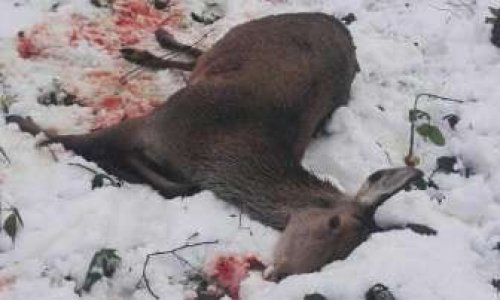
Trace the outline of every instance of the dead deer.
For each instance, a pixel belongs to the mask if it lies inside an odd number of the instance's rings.
[[[155,32],[161,46],[190,55],[196,62],[180,62],[161,59],[145,51],[125,48],[122,53],[129,60],[153,69],[174,68],[192,71],[187,85],[172,96],[159,108],[150,115],[125,121],[112,127],[81,135],[61,135],[45,132],[48,140],[42,144],[60,143],[89,160],[94,161],[107,171],[132,182],[146,182],[167,198],[193,194],[201,190],[210,190],[221,199],[239,207],[252,218],[277,230],[284,231],[275,251],[274,269],[269,278],[278,280],[287,275],[314,271],[331,261],[344,258],[377,228],[373,219],[374,212],[384,201],[422,174],[418,169],[402,168],[380,170],[371,175],[355,196],[348,196],[330,183],[319,179],[303,168],[301,162],[306,147],[332,113],[339,107],[347,103],[353,78],[359,69],[351,36],[343,24],[331,16],[319,13],[299,13],[272,16],[248,22],[232,29],[207,52],[177,42],[162,30]],[[9,115],[8,120],[19,124],[22,130],[35,134],[42,131],[31,119]]]

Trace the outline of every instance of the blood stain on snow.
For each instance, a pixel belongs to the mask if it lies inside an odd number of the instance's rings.
[[[263,270],[264,266],[256,256],[252,254],[248,255],[245,255],[233,253],[224,253],[222,254],[218,254],[207,262],[204,268],[205,273],[215,280],[220,287],[224,288],[232,299],[239,299],[239,294],[240,284],[243,279],[245,279],[248,274],[249,270]]]
[[[17,44],[17,52],[21,58],[41,60],[50,59],[64,67],[64,72],[73,73],[63,83],[66,89],[76,96],[82,104],[92,107],[95,115],[92,128],[96,129],[113,125],[127,118],[134,118],[148,113],[163,100],[147,92],[158,90],[154,79],[156,75],[144,72],[131,79],[122,78],[130,66],[119,57],[119,50],[125,46],[132,46],[151,36],[158,27],[174,28],[180,25],[184,18],[184,11],[180,9],[175,1],[171,1],[171,7],[167,10],[157,10],[148,2],[141,0],[118,0],[113,2],[113,12],[91,16],[74,13],[66,16],[60,15],[48,18],[44,22],[36,24],[27,30],[19,33]],[[71,49],[79,46],[82,42],[104,54],[112,61],[112,66],[103,67],[87,68],[80,66],[69,53]]]

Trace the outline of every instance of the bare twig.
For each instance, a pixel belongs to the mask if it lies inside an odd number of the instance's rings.
[[[149,280],[147,276],[147,267],[151,258],[155,256],[164,255],[172,255],[180,261],[187,265],[196,272],[203,276],[202,272],[188,261],[177,253],[177,252],[188,248],[199,247],[197,246],[218,244],[219,243],[218,239],[213,241],[208,241],[196,243],[187,243],[183,245],[173,249],[166,251],[160,251],[148,254],[147,253],[146,259],[143,265],[142,276],[139,282],[144,281],[146,288],[151,295],[156,299],[160,299],[160,297],[154,292],[152,288]]]
[[[75,166],[86,170],[94,174],[95,175],[96,175],[100,173],[95,170],[89,167],[79,163],[68,163],[68,165]]]
[[[68,163],[68,165],[75,166],[86,170],[90,172],[94,175],[97,176],[101,176],[106,179],[110,182],[112,186],[119,187],[123,185],[123,181],[119,178],[114,178],[111,176],[107,174],[99,172],[89,167],[79,163]]]
[[[11,163],[11,161],[6,152],[1,146],[0,149],[0,153],[3,157],[3,159],[6,163],[8,165],[12,164]]]
[[[391,158],[388,152],[385,150],[380,142],[376,142],[376,144],[381,150],[385,154],[387,161],[390,164],[388,165],[393,165],[392,159]]]

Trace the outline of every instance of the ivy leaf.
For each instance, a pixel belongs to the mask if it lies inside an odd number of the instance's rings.
[[[414,122],[418,120],[419,119],[425,119],[429,121],[431,120],[431,116],[426,112],[418,109],[411,109],[409,112],[409,118],[410,122]]]
[[[83,285],[80,290],[87,292],[91,290],[92,286],[103,277],[109,278],[113,276],[121,261],[121,259],[116,253],[116,249],[101,249],[95,253],[89,265],[86,277]]]
[[[422,137],[427,138],[433,143],[438,146],[443,146],[445,143],[445,139],[438,127],[428,124],[422,124],[416,128],[416,130]]]
[[[18,223],[16,215],[13,213],[9,215],[5,221],[3,227],[8,236],[11,238],[13,243],[15,242],[15,240],[18,230]]]

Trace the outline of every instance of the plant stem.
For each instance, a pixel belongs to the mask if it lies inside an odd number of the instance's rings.
[[[429,101],[430,100],[438,100],[446,102],[463,103],[467,102],[468,101],[445,97],[434,94],[428,93],[419,93],[415,98],[413,107],[413,111],[417,110],[419,100],[423,97],[427,97]],[[416,123],[416,119],[410,119],[411,124],[410,133],[410,143],[409,148],[408,157],[413,157],[414,151],[415,129]],[[475,102],[472,100],[470,100],[470,102]]]

